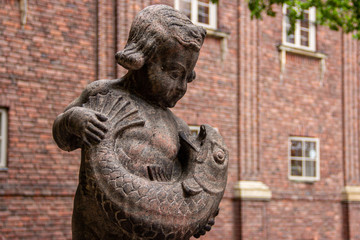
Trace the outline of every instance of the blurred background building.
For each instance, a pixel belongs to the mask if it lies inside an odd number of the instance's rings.
[[[198,78],[188,86],[188,92],[173,111],[187,122],[195,132],[200,124],[207,123],[217,128],[224,137],[231,155],[227,188],[214,229],[201,239],[288,240],[319,240],[360,239],[360,156],[359,147],[360,115],[359,106],[360,94],[359,43],[350,36],[313,24],[315,10],[309,9],[303,21],[297,22],[294,35],[287,35],[286,7],[278,7],[276,18],[264,17],[263,21],[251,20],[246,1],[222,0],[216,6],[205,0],[112,0],[107,1],[73,0],[0,0],[0,235],[0,239],[71,239],[71,214],[80,161],[80,151],[66,153],[58,149],[52,138],[51,130],[53,121],[73,99],[78,96],[87,84],[97,79],[121,77],[126,71],[114,62],[114,53],[124,47],[132,20],[137,12],[150,4],[165,3],[184,11],[195,23],[206,27],[208,33],[196,69]]]

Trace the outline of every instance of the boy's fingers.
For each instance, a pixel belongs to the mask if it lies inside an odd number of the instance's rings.
[[[90,120],[90,123],[95,126],[95,127],[99,129],[105,133],[109,130],[107,128],[106,125],[101,122],[94,120]]]
[[[207,231],[210,231],[212,227],[213,226],[207,225],[203,228]]]
[[[90,141],[91,142],[98,143],[102,140],[100,138],[93,133],[91,132],[87,129],[85,131],[86,136]]]
[[[102,139],[103,139],[105,135],[104,136],[104,132],[103,132],[91,123],[90,124],[88,127],[88,130],[93,133],[97,136],[101,138]]]
[[[90,142],[87,140],[86,135],[83,140],[83,141],[89,148],[91,146]]]
[[[209,225],[211,226],[215,224],[215,220],[214,219],[210,219],[208,222]]]
[[[103,122],[106,121],[107,121],[108,118],[104,115],[100,113],[97,113],[95,114],[98,119]]]
[[[199,231],[198,234],[203,235],[207,234],[205,233],[207,232],[203,229]]]

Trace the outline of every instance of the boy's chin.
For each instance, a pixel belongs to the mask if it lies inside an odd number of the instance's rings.
[[[173,103],[167,103],[164,107],[168,108],[172,108],[175,107],[176,103],[177,102]]]
[[[175,106],[177,102],[178,101],[171,101],[167,102],[164,102],[160,105],[163,107],[167,108],[171,108],[175,107]]]

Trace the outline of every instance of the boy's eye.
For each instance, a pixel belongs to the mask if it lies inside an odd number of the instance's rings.
[[[180,79],[182,76],[181,72],[177,71],[171,71],[170,73],[169,71],[169,76],[174,79]]]

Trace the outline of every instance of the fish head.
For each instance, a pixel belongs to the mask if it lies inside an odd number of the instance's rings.
[[[196,182],[200,185],[202,189],[211,194],[223,193],[225,189],[227,180],[227,173],[229,157],[229,153],[223,139],[218,131],[212,127],[208,125],[203,125],[200,127],[200,131],[194,143],[198,146],[199,150],[197,154],[194,172],[194,178]]]

